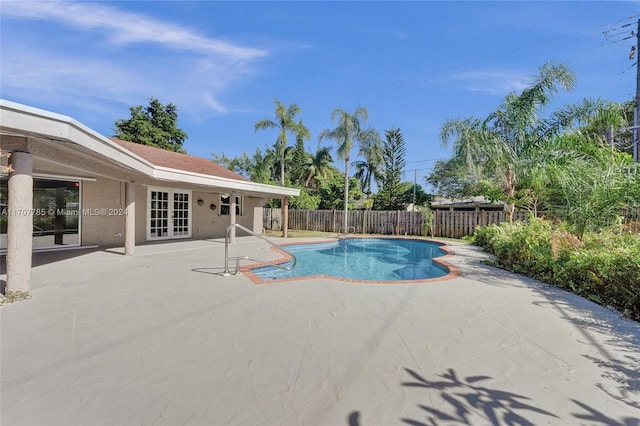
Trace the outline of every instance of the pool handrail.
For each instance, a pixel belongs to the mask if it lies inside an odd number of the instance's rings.
[[[225,234],[225,264],[222,276],[228,276],[232,274],[229,271],[229,260],[236,260],[236,267],[234,275],[238,274],[240,270],[240,260],[249,260],[289,271],[295,267],[297,263],[297,259],[294,255],[268,239],[239,224],[235,223],[227,226]],[[229,249],[230,233],[233,228],[237,228],[251,235],[263,240],[272,246],[288,254],[294,262],[288,266],[284,266],[273,262],[274,261],[267,261],[247,256],[239,256],[229,257]]]

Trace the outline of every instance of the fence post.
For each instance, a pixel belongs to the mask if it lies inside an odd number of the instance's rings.
[[[333,218],[332,231],[334,234],[336,231],[336,209],[332,210],[333,214]]]
[[[365,209],[364,211],[363,209],[362,226],[362,234],[366,234],[366,225],[367,213],[367,209]]]

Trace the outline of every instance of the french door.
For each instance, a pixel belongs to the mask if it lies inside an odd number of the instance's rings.
[[[191,191],[160,188],[149,188],[148,192],[147,239],[152,240],[179,238],[191,238]]]

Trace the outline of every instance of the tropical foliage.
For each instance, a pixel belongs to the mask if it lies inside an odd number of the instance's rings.
[[[581,241],[571,232],[572,226],[566,222],[554,223],[546,220],[531,218],[529,224],[518,222],[487,226],[476,231],[473,241],[495,255],[495,264],[500,267],[538,279],[576,293],[605,306],[611,306],[630,318],[640,321],[640,235],[628,232],[624,227],[616,226],[607,229],[608,232],[586,232]]]
[[[629,123],[629,105],[599,100],[585,100],[579,104],[569,105],[546,116],[541,114],[559,88],[571,89],[575,80],[573,73],[564,66],[551,63],[543,66],[531,85],[520,93],[510,93],[501,105],[484,120],[473,118],[448,120],[442,127],[441,135],[444,145],[453,142],[453,158],[439,162],[427,180],[442,194],[448,196],[481,195],[495,201],[503,201],[512,215],[515,208],[527,209],[535,216],[543,215],[566,220],[574,226],[574,231],[580,236],[586,231],[595,230],[616,221],[621,208],[638,202],[640,195],[638,188],[638,166],[632,162],[627,152],[629,147],[626,129]]]
[[[262,119],[257,121],[254,126],[255,131],[274,128],[278,129],[278,136],[274,146],[278,155],[280,172],[279,179],[281,186],[285,186],[285,157],[288,145],[288,133],[294,133],[298,142],[309,139],[310,135],[309,130],[303,125],[302,121],[296,122],[294,117],[300,113],[300,108],[297,104],[293,103],[288,106],[283,105],[280,101],[274,99],[276,106],[274,119]]]
[[[382,185],[381,189],[376,195],[374,203],[374,208],[381,210],[397,210],[406,207],[406,201],[403,196],[402,184],[401,180],[406,166],[406,145],[402,134],[400,128],[393,128],[384,132],[386,139],[383,148],[383,152],[384,170],[381,177]]]
[[[611,306],[636,320],[640,320],[640,235],[630,233],[633,227],[623,227],[622,210],[640,205],[640,167],[630,157],[630,114],[633,104],[588,99],[543,115],[544,109],[559,89],[570,89],[576,80],[572,72],[563,65],[547,64],[542,67],[530,86],[521,92],[508,94],[503,103],[485,119],[471,118],[449,120],[443,125],[441,134],[444,145],[452,143],[453,155],[451,159],[439,162],[427,181],[436,187],[439,193],[451,196],[482,195],[490,199],[503,201],[511,213],[517,208],[529,210],[529,223],[517,222],[478,228],[473,240],[496,256],[495,265],[568,289],[604,305]]]
[[[637,204],[640,199],[639,166],[632,162],[628,153],[631,147],[629,128],[633,104],[590,99],[549,112],[545,111],[561,90],[571,90],[576,80],[572,71],[562,64],[549,63],[542,66],[524,90],[507,94],[502,103],[484,118],[471,117],[446,120],[441,129],[442,143],[453,148],[452,158],[437,162],[426,181],[440,195],[452,198],[480,194],[491,200],[504,202],[511,216],[516,209],[528,210],[534,217],[542,216],[566,222],[578,239],[590,232],[595,232],[619,221],[620,209]],[[214,160],[257,182],[276,183],[300,188],[301,196],[291,200],[293,208],[343,208],[404,209],[415,201],[416,206],[428,206],[432,197],[419,185],[402,181],[406,167],[404,138],[399,128],[387,129],[384,142],[376,130],[367,124],[368,112],[363,106],[351,111],[336,109],[330,114],[334,127],[322,131],[318,137],[320,142],[331,140],[335,146],[318,145],[316,152],[309,152],[304,145],[312,136],[299,118],[300,108],[295,104],[286,106],[276,100],[275,118],[256,121],[255,130],[273,128],[279,131],[274,145],[234,158],[214,154]],[[333,163],[339,158],[345,164],[343,177]],[[288,145],[288,137],[296,138],[293,146]],[[351,160],[356,147],[356,159]]]
[[[362,159],[352,162],[352,165],[355,169],[355,176],[360,182],[361,187],[364,193],[370,198],[374,189],[373,184],[380,186],[383,170],[383,147],[379,137],[366,138],[359,147],[358,154],[362,156]]]
[[[542,118],[541,113],[561,87],[568,90],[574,86],[575,76],[566,66],[551,63],[541,67],[532,84],[519,94],[514,92],[507,95],[503,103],[484,120],[473,117],[462,119],[452,119],[445,122],[441,131],[441,140],[446,147],[453,140],[454,155],[470,174],[474,176],[490,190],[499,188],[502,200],[509,205],[509,217],[512,219],[516,201],[516,190],[521,178],[521,174],[543,141],[553,137],[573,122],[582,111],[578,109],[572,113],[553,116],[549,121]]]
[[[336,128],[323,130],[318,137],[319,143],[315,152],[308,152],[305,143],[311,136],[308,130],[296,116],[301,112],[299,106],[293,102],[287,107],[276,99],[275,118],[258,120],[254,126],[254,130],[273,129],[279,130],[276,140],[272,147],[257,148],[253,154],[244,153],[232,159],[223,153],[212,153],[214,161],[255,182],[282,185],[299,188],[302,195],[290,199],[292,209],[335,209],[376,208],[404,209],[415,201],[417,206],[426,206],[432,198],[419,184],[400,181],[404,173],[406,149],[400,128],[393,128],[385,132],[387,140],[383,143],[378,132],[366,124],[368,117],[367,109],[362,106],[351,112],[336,108],[330,116]],[[334,164],[335,157],[344,161],[345,173],[341,174]],[[280,200],[270,200],[270,207],[280,207]],[[332,139],[336,146],[324,146],[321,142]],[[295,136],[295,143],[292,147],[288,145],[289,136]],[[350,163],[352,151],[357,146],[356,159]]]
[[[336,128],[330,129],[326,129],[321,132],[319,136],[320,141],[327,139],[334,140],[337,144],[337,154],[338,158],[343,159],[345,164],[344,177],[344,190],[343,207],[345,211],[343,225],[346,229],[348,216],[346,213],[349,203],[349,169],[351,152],[354,142],[358,143],[361,151],[366,151],[368,146],[375,146],[378,142],[380,138],[379,133],[371,127],[365,129],[365,124],[368,118],[368,112],[366,108],[362,107],[358,107],[352,114],[342,109],[335,109],[331,115],[331,122],[337,122]]]

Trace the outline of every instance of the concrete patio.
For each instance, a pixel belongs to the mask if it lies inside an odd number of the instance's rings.
[[[453,244],[456,255],[447,260],[461,269],[462,275],[456,279],[418,284],[353,284],[323,279],[256,285],[243,276],[221,277],[224,246],[220,239],[137,246],[136,257],[123,256],[118,251],[83,250],[35,254],[32,279],[33,299],[1,307],[1,425],[389,425],[393,424],[550,425],[640,425],[640,325],[575,295],[481,264],[484,255],[472,246]],[[274,258],[279,256],[254,238],[240,237],[232,253]]]

